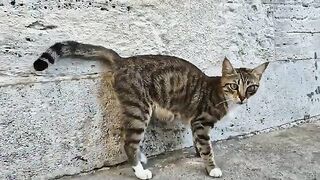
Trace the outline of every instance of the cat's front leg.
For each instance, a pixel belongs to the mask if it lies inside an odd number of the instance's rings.
[[[192,133],[193,131],[193,136],[196,147],[197,148],[202,159],[205,161],[206,165],[206,169],[210,177],[220,177],[222,176],[222,172],[218,166],[216,164],[214,158],[214,153],[212,147],[210,135],[211,126],[207,125],[208,123],[203,122],[206,120],[202,119],[196,119],[191,123]]]

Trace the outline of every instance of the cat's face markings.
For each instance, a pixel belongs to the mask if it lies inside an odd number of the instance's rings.
[[[249,98],[257,92],[259,86],[259,82],[263,73],[266,68],[268,64],[269,63],[265,63],[253,69],[241,68],[233,68],[233,67],[230,62],[226,57],[223,62],[222,75],[222,84],[223,92],[225,97],[228,102],[232,102],[236,104],[243,104],[247,102],[248,98]]]

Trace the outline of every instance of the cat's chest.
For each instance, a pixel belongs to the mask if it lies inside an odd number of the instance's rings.
[[[223,117],[226,119],[231,119],[235,118],[236,115],[239,110],[241,105],[237,104],[228,104],[228,109],[226,115]]]

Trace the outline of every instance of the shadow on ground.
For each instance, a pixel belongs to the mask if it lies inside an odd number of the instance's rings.
[[[273,180],[313,180],[320,179],[320,121],[302,125],[301,126],[269,133],[257,135],[246,139],[236,139],[218,142],[214,144],[217,162],[223,171],[223,177],[219,179],[230,180],[260,180],[264,179]],[[154,175],[153,180],[171,180],[175,179],[202,180],[213,179],[206,175],[201,159],[196,157],[193,148],[188,148],[183,150],[167,153],[150,159],[148,166]],[[62,179],[87,180],[134,180],[135,178],[129,165],[120,165],[120,166],[109,168],[104,168],[88,174],[83,174],[79,176],[67,177]]]

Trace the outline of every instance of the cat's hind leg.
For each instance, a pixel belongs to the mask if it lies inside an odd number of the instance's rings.
[[[137,178],[142,179],[150,179],[152,178],[152,174],[150,170],[146,169],[144,169],[141,163],[142,162],[145,164],[147,161],[147,159],[141,151],[140,149],[140,145],[144,137],[145,130],[147,126],[148,122],[141,117],[140,117],[135,114],[131,114],[131,115],[127,113],[125,113],[126,122],[125,133],[125,139],[124,148],[128,157],[128,159],[131,164],[135,174]]]
[[[147,159],[141,151],[140,148],[140,144],[142,143],[146,129],[150,120],[151,114],[151,108],[141,105],[144,103],[130,103],[127,101],[123,101],[122,105],[123,107],[124,129],[125,139],[124,144],[124,148],[126,153],[128,157],[128,160],[131,164],[135,174],[137,178],[142,179],[152,179],[152,174],[150,170],[146,169],[142,166],[141,162],[145,164],[147,161]]]
[[[143,152],[140,152],[140,162],[144,164],[147,164],[147,160],[148,162],[147,158]]]
[[[122,114],[123,125],[124,135],[124,148],[128,158],[128,160],[132,167],[137,178],[142,179],[151,179],[152,175],[151,171],[143,167],[141,162],[146,162],[146,158],[141,153],[140,146],[144,138],[145,131],[148,125],[151,118],[152,112],[152,107],[147,97],[148,97],[144,87],[143,80],[138,73],[129,71],[127,72],[122,72],[116,76],[115,83],[115,88],[121,106]]]

